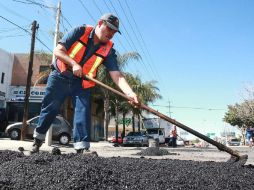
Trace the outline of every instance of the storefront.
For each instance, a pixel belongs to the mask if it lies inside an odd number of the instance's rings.
[[[19,122],[23,120],[24,106],[25,91],[25,87],[21,86],[10,86],[9,88],[9,92],[7,100],[7,105],[6,109],[7,119],[9,124],[16,122]],[[102,110],[98,112],[98,109],[99,105],[98,100],[93,97],[92,98],[92,110],[91,114],[92,125],[90,131],[90,132],[91,141],[98,141],[102,139],[103,139],[104,134],[103,123],[104,116],[103,118],[103,110]],[[40,114],[41,104],[43,98],[45,94],[45,87],[32,87],[30,91],[29,104],[29,110],[28,117],[29,119]],[[66,101],[66,102],[68,106],[60,111],[60,114],[64,116],[69,122],[72,126],[73,114],[73,109],[70,99]],[[100,104],[103,104],[103,100],[100,99]]]
[[[9,96],[7,100],[7,104],[6,109],[8,123],[11,123],[24,120],[23,119],[24,105],[25,91],[25,87],[21,86],[10,86],[9,91]],[[40,111],[41,105],[42,100],[45,93],[45,87],[33,87],[30,89],[29,106],[28,118],[31,118],[37,115],[39,115]]]

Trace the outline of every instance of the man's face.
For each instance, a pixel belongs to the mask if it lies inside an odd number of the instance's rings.
[[[106,22],[102,20],[100,20],[97,26],[97,30],[95,31],[98,38],[100,42],[105,43],[106,43],[113,38],[114,34],[118,31],[111,29],[111,28],[107,26]]]

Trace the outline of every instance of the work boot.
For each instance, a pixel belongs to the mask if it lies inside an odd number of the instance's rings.
[[[30,152],[32,154],[40,152],[39,151],[40,146],[41,148],[42,142],[42,141],[38,139],[35,138],[34,141],[32,149]]]

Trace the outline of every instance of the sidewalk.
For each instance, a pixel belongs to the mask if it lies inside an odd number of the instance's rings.
[[[145,158],[160,159],[176,159],[182,160],[205,161],[225,162],[231,157],[228,153],[221,151],[214,147],[204,148],[197,148],[183,147],[173,148],[165,146],[166,147],[160,147],[160,149],[165,149],[169,152],[174,154],[159,156],[145,156]],[[148,147],[114,147],[113,144],[105,141],[101,141],[99,142],[91,142],[91,151],[96,151],[100,157],[126,157],[139,158],[142,157],[136,153],[138,153],[147,148]],[[19,146],[25,148],[24,155],[30,155],[29,150],[31,149],[33,142],[32,140],[20,141],[11,140],[8,138],[0,138],[0,150],[7,150],[18,151]],[[62,154],[74,153],[76,152],[73,148],[72,143],[68,146],[63,146],[57,143],[50,146],[45,145],[45,143],[41,146],[41,151],[46,151],[51,152],[54,147],[58,147],[61,151]],[[250,164],[254,165],[254,148],[246,147],[229,147],[235,150],[239,151],[240,155],[247,154],[249,157],[246,164]]]

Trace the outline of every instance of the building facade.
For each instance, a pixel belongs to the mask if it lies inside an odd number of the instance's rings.
[[[8,89],[11,83],[12,70],[13,66],[14,55],[5,51],[2,49],[0,49],[0,132],[3,132],[7,124],[6,109],[6,103],[8,91]]]
[[[0,59],[1,57],[0,66],[0,109],[5,108],[6,106],[6,98],[8,91],[8,87],[9,87],[11,83],[12,71],[13,65],[14,55],[5,51],[2,49],[0,49]]]
[[[28,69],[29,65],[29,54],[14,54],[13,61],[13,66],[11,74],[11,80],[10,84],[8,88],[6,99],[6,112],[8,123],[13,123],[18,121],[22,121],[23,117],[25,91],[27,80]],[[34,56],[32,71],[33,69],[33,72],[31,80],[31,84],[29,102],[29,107],[28,118],[31,118],[39,114],[42,100],[43,96],[45,92],[45,85],[34,86],[40,73],[41,67],[45,67],[45,64],[49,69],[49,62],[42,61],[36,53]]]

